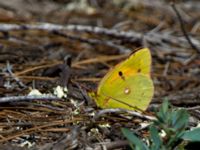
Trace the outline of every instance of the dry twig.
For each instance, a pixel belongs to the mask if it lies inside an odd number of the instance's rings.
[[[21,30],[41,30],[51,32],[51,33],[57,31],[62,31],[85,32],[95,34],[110,36],[110,37],[119,39],[124,40],[127,42],[133,43],[137,42],[142,43],[143,39],[145,35],[146,42],[152,44],[152,43],[161,45],[165,48],[165,43],[172,45],[174,45],[187,48],[189,46],[187,41],[185,38],[172,36],[167,33],[154,33],[156,32],[151,33],[151,32],[144,35],[142,34],[142,33],[135,32],[131,30],[132,31],[121,31],[114,29],[109,29],[100,27],[96,27],[80,25],[65,25],[67,26],[47,23],[39,23],[35,24],[26,24],[22,25],[12,24],[0,24],[0,30],[1,32],[5,32]],[[200,47],[200,43],[195,39],[191,37],[190,37],[193,42],[196,46],[198,48]],[[108,43],[110,46],[113,45]],[[173,48],[171,48],[172,52]],[[94,42],[97,43],[97,41]]]
[[[198,52],[199,53],[200,53],[200,49],[198,47],[197,48],[195,44],[194,46],[194,44],[191,40],[187,32],[186,33],[186,29],[185,29],[183,20],[181,16],[174,3],[171,3],[171,5],[177,16],[178,20],[179,20],[181,29],[186,39],[192,48]]]
[[[156,119],[154,118],[156,117],[144,115],[138,112],[134,111],[127,110],[118,108],[116,109],[108,109],[100,110],[95,116],[95,120],[99,118],[99,117],[104,115],[108,113],[127,113],[134,116],[144,119],[151,120],[151,121]]]
[[[17,102],[15,101],[25,101],[40,100],[61,100],[61,99],[55,96],[51,95],[42,95],[38,96],[34,95],[32,96],[28,95],[26,96],[14,96],[4,97],[0,97],[0,103]]]

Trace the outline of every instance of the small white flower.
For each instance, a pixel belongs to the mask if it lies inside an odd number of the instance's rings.
[[[33,89],[27,94],[30,96],[39,96],[43,94],[37,89]]]
[[[68,91],[67,87],[56,86],[58,87],[54,88],[54,93],[53,91],[54,95],[55,95],[59,98],[64,98],[62,97],[66,98],[67,97],[67,93]]]
[[[78,102],[72,99],[70,99],[70,101],[77,109],[79,105],[78,106]]]
[[[160,131],[162,132],[158,134],[162,137],[165,137],[166,136],[166,132],[163,130]]]

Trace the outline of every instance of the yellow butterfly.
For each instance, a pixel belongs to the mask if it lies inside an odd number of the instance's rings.
[[[101,80],[96,93],[90,93],[91,96],[95,101],[99,107],[104,108],[121,108],[129,110],[137,110],[142,111],[146,110],[153,96],[154,90],[153,82],[150,76],[151,66],[151,54],[149,49],[148,48],[144,48],[134,53],[128,58],[117,65],[104,76],[102,80]]]

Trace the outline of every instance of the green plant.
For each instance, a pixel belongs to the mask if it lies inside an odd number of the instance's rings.
[[[126,128],[122,128],[122,132],[127,139],[129,140],[131,148],[135,150],[173,150],[171,149],[180,150],[184,150],[185,145],[189,142],[200,142],[200,128],[196,128],[192,130],[187,130],[189,118],[189,116],[188,112],[184,109],[176,109],[171,106],[168,102],[169,101],[164,101],[160,109],[156,114],[156,120],[151,123],[148,129],[149,129],[149,137],[143,140],[139,139],[133,132]],[[160,133],[165,132],[165,136],[161,137]],[[148,141],[148,146],[145,141]]]

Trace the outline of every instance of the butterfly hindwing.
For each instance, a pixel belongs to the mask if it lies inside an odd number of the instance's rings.
[[[132,77],[125,79],[125,81],[121,80],[123,81],[118,80],[112,84],[111,84],[108,86],[102,86],[99,90],[100,95],[102,95],[102,99],[101,97],[98,102],[103,108],[122,108],[131,110],[142,109],[140,110],[145,110],[149,104],[150,101],[153,95],[153,91],[154,89],[152,80],[144,75],[136,75]]]

